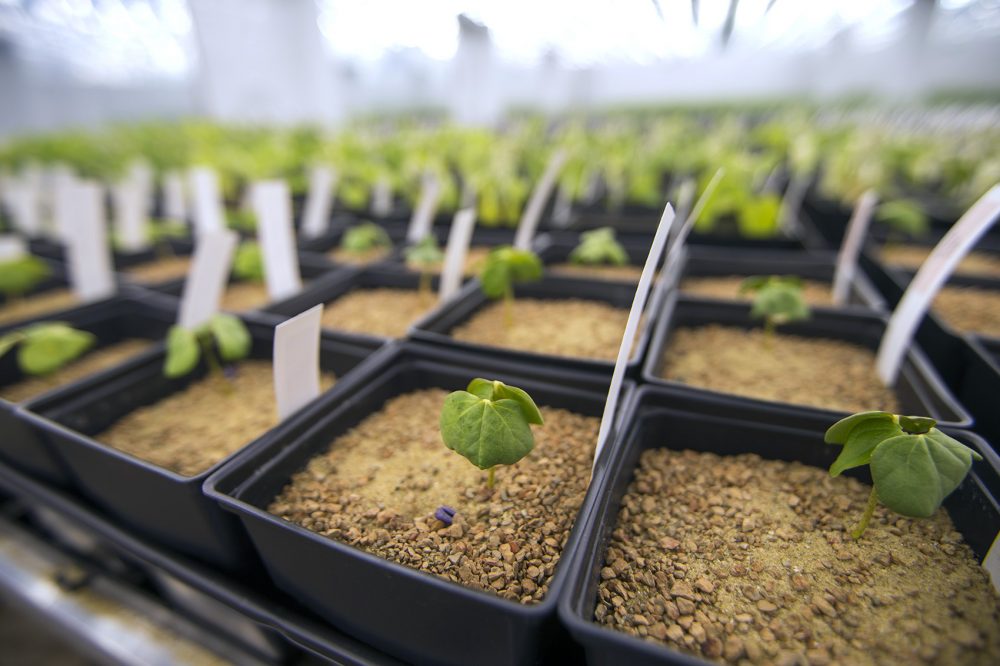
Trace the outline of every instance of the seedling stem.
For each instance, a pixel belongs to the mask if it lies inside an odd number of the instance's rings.
[[[853,540],[859,540],[867,528],[873,515],[878,502],[877,490],[873,487],[869,495],[864,514],[856,528],[851,533]]]
[[[494,488],[495,480],[495,465],[494,467],[490,467],[488,471],[487,486],[490,490]]]

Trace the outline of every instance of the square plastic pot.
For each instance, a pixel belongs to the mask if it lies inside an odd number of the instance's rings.
[[[538,403],[595,416],[601,415],[606,395],[606,378],[522,366],[492,359],[448,358],[448,353],[404,342],[354,377],[350,390],[323,400],[321,417],[306,432],[294,438],[283,438],[244,454],[208,479],[205,491],[241,517],[275,585],[343,631],[408,662],[449,664],[513,664],[572,660],[572,648],[554,620],[556,601],[564,583],[567,564],[578,543],[576,528],[571,532],[545,599],[538,604],[523,605],[389,561],[305,529],[268,513],[266,508],[293,475],[334,440],[397,395],[424,388],[462,389],[473,376],[494,377],[527,390]],[[594,498],[588,491],[579,515],[584,515]],[[604,474],[599,464],[596,476]]]
[[[593,620],[598,587],[610,535],[617,528],[618,512],[642,451],[659,448],[706,450],[723,456],[752,452],[766,459],[796,461],[825,469],[830,466],[841,449],[823,444],[823,435],[830,422],[824,419],[804,418],[793,424],[773,422],[767,415],[744,407],[727,407],[722,412],[717,405],[684,398],[646,385],[637,391],[624,421],[630,425],[619,434],[620,445],[614,447],[607,473],[596,483],[597,506],[586,516],[578,557],[574,559],[570,579],[559,601],[559,616],[577,641],[584,646],[587,663],[595,666],[618,664],[642,665],[667,664],[694,666],[709,663],[699,658],[601,626]],[[985,459],[974,463],[971,473],[943,504],[957,529],[982,561],[1000,529],[1000,511],[995,494],[1000,482],[1000,459],[980,438],[969,432],[948,430],[948,434],[980,452]],[[868,483],[872,482],[866,468],[845,472]]]
[[[88,309],[82,309],[59,319],[74,327],[94,334],[98,340],[93,350],[101,349],[131,338],[161,340],[176,318],[176,312],[165,303],[156,300],[130,295],[103,301]],[[0,429],[4,434],[0,447],[0,458],[19,469],[55,485],[70,485],[71,479],[62,463],[35,429],[18,417],[18,405],[0,398]],[[23,404],[29,408],[33,404],[45,401],[49,397],[81,386],[85,390],[99,384],[109,371],[103,371],[56,389],[34,397]],[[16,363],[16,354],[11,353],[0,358],[0,387],[14,384],[26,378]]]
[[[201,485],[210,474],[235,457],[235,453],[198,475],[186,476],[170,471],[101,443],[96,437],[119,419],[142,406],[153,404],[183,389],[207,372],[203,362],[188,378],[168,379],[161,374],[165,355],[162,344],[140,359],[105,373],[100,382],[60,392],[57,396],[34,402],[20,414],[48,441],[69,471],[78,490],[131,529],[176,550],[232,571],[243,571],[253,564],[252,550],[237,521],[202,494]],[[320,349],[321,366],[342,378],[373,353],[375,347],[333,338],[323,338]],[[271,359],[274,335],[274,320],[244,319],[253,339],[252,358]],[[259,446],[297,429],[316,407],[315,402],[245,445],[249,447]]]
[[[846,412],[809,406],[777,402],[723,393],[662,378],[659,371],[663,354],[669,343],[672,332],[678,328],[716,324],[751,329],[757,325],[750,317],[750,304],[732,303],[691,298],[673,293],[668,296],[657,321],[642,375],[645,382],[679,393],[713,398],[724,404],[749,404],[772,414],[776,423],[794,411],[826,419],[829,423],[846,416]],[[902,413],[931,416],[944,425],[955,427],[969,427],[973,423],[971,417],[944,383],[917,345],[911,345],[906,354],[894,389],[900,402]],[[781,326],[780,332],[792,335],[841,340],[876,350],[887,323],[886,317],[872,313],[825,310],[815,310],[810,320]]]
[[[477,280],[466,284],[449,304],[432,313],[416,324],[411,331],[411,338],[425,343],[444,346],[454,349],[488,356],[503,357],[523,363],[539,363],[554,367],[569,368],[581,371],[611,374],[615,363],[609,360],[543,354],[458,340],[451,336],[451,331],[468,320],[480,310],[494,303],[483,294]],[[549,300],[582,299],[604,303],[626,310],[630,309],[635,295],[636,285],[632,283],[592,281],[567,281],[560,278],[546,277],[539,282],[516,285],[516,297]],[[633,349],[633,355],[627,366],[630,376],[635,376],[639,371],[651,333],[651,322],[647,322]]]

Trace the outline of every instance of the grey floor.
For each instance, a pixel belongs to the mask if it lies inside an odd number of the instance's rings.
[[[56,635],[32,616],[27,616],[8,605],[4,600],[0,599],[0,666],[94,666],[92,662],[79,655]]]

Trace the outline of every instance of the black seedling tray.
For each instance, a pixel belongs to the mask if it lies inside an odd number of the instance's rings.
[[[827,418],[804,417],[794,424],[776,423],[768,415],[742,406],[722,406],[676,395],[651,386],[644,386],[635,394],[624,422],[630,426],[619,434],[619,444],[613,448],[608,472],[595,481],[596,506],[586,517],[578,557],[574,558],[569,582],[558,603],[560,618],[585,650],[588,665],[628,664],[632,665],[671,664],[694,666],[709,663],[698,658],[598,625],[594,620],[598,586],[610,535],[616,529],[620,506],[642,451],[655,448],[690,449],[728,455],[752,452],[766,459],[797,461],[824,469],[830,467],[841,448],[822,443],[825,430],[834,422]],[[995,494],[1000,486],[1000,458],[983,440],[971,433],[949,429],[947,433],[980,452],[985,459],[974,463],[970,474],[943,504],[957,527],[978,558],[983,559],[1000,529],[1000,511]],[[858,468],[845,473],[871,484],[867,468]]]
[[[100,302],[91,308],[77,311],[60,319],[75,328],[91,332],[98,338],[93,350],[104,348],[131,338],[160,340],[176,319],[176,312],[166,303],[134,294]],[[33,428],[18,417],[17,405],[0,398],[0,430],[5,434],[0,447],[0,458],[21,470],[57,485],[70,485],[71,479],[62,463]],[[18,366],[15,352],[0,358],[0,386],[8,386],[23,380],[25,376]],[[99,384],[108,371],[103,371],[35,397],[24,404],[29,406],[59,392],[66,391],[75,386],[92,387]]]
[[[750,304],[732,303],[687,297],[674,293],[669,295],[656,323],[655,330],[642,375],[645,382],[676,392],[717,398],[724,403],[755,405],[758,409],[773,414],[772,419],[777,423],[789,417],[788,412],[808,413],[832,422],[847,415],[843,412],[809,406],[775,402],[713,391],[662,378],[659,372],[663,355],[673,331],[678,328],[716,324],[751,329],[758,325],[750,316]],[[935,371],[918,346],[913,345],[907,352],[894,388],[904,413],[931,416],[947,427],[969,427],[972,423],[971,418]],[[843,340],[876,350],[888,320],[877,314],[854,311],[816,310],[809,320],[781,326],[780,332],[800,336]]]
[[[469,319],[479,310],[495,302],[487,298],[482,292],[478,280],[466,284],[448,305],[435,311],[415,325],[411,332],[411,338],[428,344],[435,344],[488,356],[505,357],[524,363],[542,363],[550,366],[611,374],[615,361],[543,354],[462,341],[449,335],[453,329]],[[532,298],[549,300],[582,299],[606,303],[627,310],[631,308],[636,288],[636,284],[605,281],[568,281],[561,278],[546,277],[539,282],[522,284],[515,287],[516,298]],[[651,335],[651,321],[647,321],[634,345],[632,358],[626,367],[632,377],[638,373]]]
[[[603,410],[607,390],[589,390],[607,380],[595,377],[580,383],[580,375],[532,367],[532,377],[521,377],[518,365],[492,359],[474,360],[459,355],[450,359],[444,350],[429,350],[404,342],[352,377],[350,389],[324,398],[315,413],[322,414],[307,431],[248,451],[216,473],[205,484],[206,492],[242,518],[275,584],[340,629],[403,660],[420,663],[485,664],[536,663],[575,662],[572,647],[554,620],[555,607],[568,565],[560,561],[543,602],[526,606],[382,559],[269,514],[265,509],[293,475],[339,436],[376,411],[391,397],[422,388],[464,389],[473,376],[496,378],[527,390],[538,403],[598,416]],[[577,536],[574,528],[563,551],[567,562],[576,548]],[[579,515],[585,515],[594,498],[589,492]],[[603,465],[598,465],[595,477],[603,476]]]
[[[233,454],[204,472],[190,478],[162,468],[100,443],[95,437],[125,415],[142,406],[149,405],[179,391],[208,372],[203,361],[192,375],[173,380],[163,377],[164,348],[162,344],[140,358],[103,375],[99,382],[33,402],[19,414],[49,442],[70,472],[80,491],[130,528],[176,550],[233,571],[245,571],[254,565],[252,550],[237,521],[201,493],[203,480],[237,454]],[[342,377],[372,354],[376,346],[326,336],[320,343],[321,367]],[[252,358],[270,359],[273,352],[274,320],[244,318],[253,338]],[[296,432],[313,408],[309,406],[247,444],[247,449],[262,445],[285,433]]]
[[[1000,445],[1000,411],[997,406],[1000,395],[1000,341],[976,336],[964,336],[964,349],[966,362],[957,394],[962,403],[974,417],[975,423],[974,429],[995,447]]]
[[[260,634],[248,647],[262,640],[274,648],[273,636],[278,633],[291,643],[324,659],[353,666],[397,666],[400,662],[331,628],[260,578],[234,578],[226,573],[165,549],[120,527],[109,517],[80,497],[46,487],[0,463],[0,490],[18,498],[28,504],[51,511],[85,531],[92,541],[108,547],[125,560],[137,564],[151,575],[168,575],[238,613],[247,621],[236,638],[244,638],[256,628]]]

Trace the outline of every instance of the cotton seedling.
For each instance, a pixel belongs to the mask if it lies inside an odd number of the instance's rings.
[[[626,265],[629,260],[628,254],[622,245],[616,240],[615,231],[610,226],[592,230],[581,234],[581,241],[569,256],[570,261],[577,264],[592,265],[610,265],[619,266]]]
[[[765,341],[768,346],[772,345],[777,326],[810,318],[810,311],[805,302],[802,291],[802,281],[796,276],[752,276],[745,279],[740,285],[739,294],[753,294],[751,317],[764,320]]]
[[[242,321],[233,315],[220,313],[213,316],[207,323],[193,329],[174,325],[168,332],[166,346],[166,356],[163,368],[164,375],[169,378],[177,378],[187,375],[197,367],[199,361],[203,356],[211,376],[223,381],[227,391],[231,391],[232,386],[223,372],[222,363],[231,363],[247,357],[252,347],[252,338]]]
[[[439,246],[436,238],[432,235],[428,235],[422,240],[404,250],[405,259],[407,264],[415,267],[420,271],[419,293],[424,297],[429,296],[431,292],[432,278],[434,270],[441,265],[444,255]]]
[[[540,280],[543,274],[543,264],[536,254],[528,250],[521,250],[508,246],[504,246],[492,250],[486,259],[480,274],[481,287],[484,294],[491,299],[504,298],[504,320],[505,328],[509,329],[513,321],[514,285],[520,283]]]
[[[43,322],[12,331],[0,337],[0,357],[17,347],[17,365],[26,375],[43,376],[55,372],[78,358],[95,344],[96,340],[94,335],[86,331],[77,330],[63,322]]]

